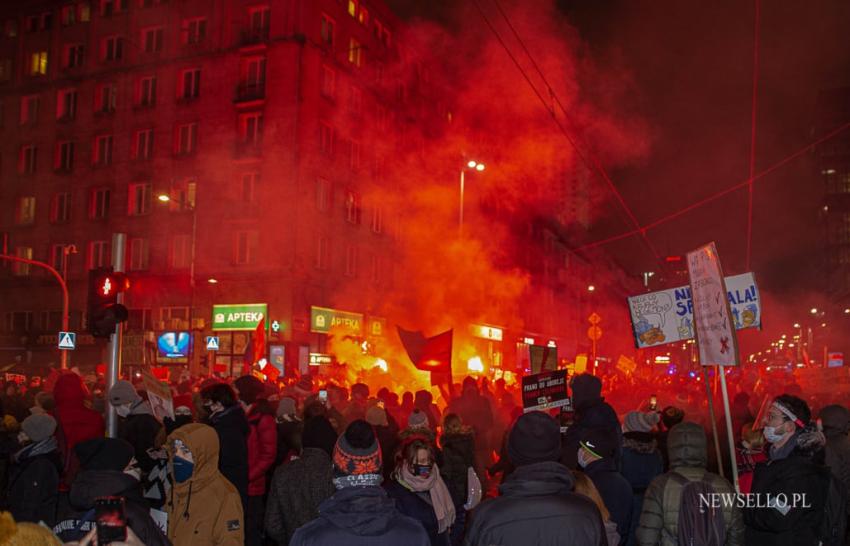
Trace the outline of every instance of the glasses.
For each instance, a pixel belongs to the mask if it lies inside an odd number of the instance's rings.
[[[790,420],[784,414],[777,412],[769,412],[765,418],[765,423],[777,422],[781,423]]]

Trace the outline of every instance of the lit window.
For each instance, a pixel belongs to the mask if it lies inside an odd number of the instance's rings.
[[[348,14],[352,17],[356,17],[357,13],[358,4],[358,0],[348,0]]]
[[[359,10],[357,19],[360,24],[364,26],[368,26],[369,19],[369,15],[368,11],[365,7],[361,5]]]
[[[30,225],[35,222],[36,202],[36,198],[32,196],[26,196],[18,199],[16,214],[16,225]]]
[[[355,66],[360,67],[361,65],[362,49],[360,43],[356,40],[352,38],[350,40],[348,56],[348,61]]]
[[[30,264],[18,262],[14,262],[12,266],[13,267],[12,271],[14,276],[28,276],[30,273]],[[15,247],[15,253],[16,257],[31,260],[33,259],[33,251],[32,247],[22,247]],[[31,312],[30,317],[31,319]]]
[[[41,75],[46,75],[47,71],[48,57],[48,53],[44,50],[39,52],[35,52],[31,54],[30,71],[30,75],[34,76]]]
[[[128,198],[128,215],[133,216],[145,215],[150,213],[152,198],[152,188],[150,183],[134,183],[129,185]]]

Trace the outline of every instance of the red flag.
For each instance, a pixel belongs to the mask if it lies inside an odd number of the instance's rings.
[[[280,374],[279,370],[275,366],[270,363],[266,361],[264,364],[260,364],[260,369],[261,371],[269,381],[274,382],[276,381]]]
[[[261,360],[265,358],[265,320],[263,317],[258,324],[253,337],[253,364],[257,364]]]
[[[453,331],[452,329],[427,339],[420,331],[408,331],[398,327],[399,336],[414,366],[418,369],[431,372],[431,385],[451,384],[451,366]]]

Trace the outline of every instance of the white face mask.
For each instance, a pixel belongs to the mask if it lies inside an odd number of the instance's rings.
[[[130,406],[126,404],[115,407],[117,408],[116,409],[116,413],[121,417],[127,417],[130,413]]]
[[[30,438],[28,436],[25,432],[22,431],[18,433],[17,439],[19,444],[22,445],[27,444],[30,442]]]
[[[777,433],[778,427],[766,426],[763,430],[763,434],[766,440],[770,443],[774,444],[779,442],[785,437],[787,433]]]
[[[579,448],[577,456],[579,466],[582,468],[585,468],[592,462],[589,457],[584,448]]]

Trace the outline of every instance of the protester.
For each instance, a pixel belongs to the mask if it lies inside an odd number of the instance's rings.
[[[268,400],[262,397],[264,389],[263,383],[253,376],[247,375],[237,379],[234,383],[244,408],[249,426],[248,447],[248,468],[249,472],[248,495],[248,503],[245,507],[245,546],[261,546],[263,539],[264,499],[267,492],[267,473],[274,463],[277,455],[277,429],[274,410]]]
[[[79,540],[92,529],[96,528],[95,501],[98,497],[115,496],[123,498],[127,524],[147,546],[168,546],[169,542],[162,531],[151,517],[148,505],[141,493],[139,478],[140,470],[136,463],[133,446],[124,440],[115,438],[96,438],[79,443],[74,449],[80,464],[80,470],[71,486],[69,497],[70,506],[59,514],[53,530],[63,541]]]
[[[835,477],[839,479],[846,489],[850,492],[850,438],[848,434],[850,430],[850,412],[846,407],[839,405],[830,405],[823,408],[819,415],[823,428],[823,432],[826,438],[825,453],[825,463],[830,469]],[[850,502],[847,507],[850,509]]]
[[[830,470],[814,460],[816,456],[823,461],[823,450],[826,440],[822,433],[810,423],[811,413],[806,402],[791,394],[784,394],[775,398],[762,421],[765,439],[770,443],[767,462],[756,465],[752,486],[752,492],[766,498],[768,494],[776,498],[780,494],[787,495],[789,505],[772,508],[747,508],[744,513],[746,528],[746,545],[752,546],[817,545],[821,538],[821,526],[830,480]],[[790,504],[795,495],[805,495],[806,503]],[[846,511],[842,516],[846,520]]]
[[[685,414],[683,410],[677,407],[667,405],[661,413],[661,426],[657,435],[659,451],[661,452],[665,471],[669,470],[670,466],[668,456],[667,440],[669,432],[674,426],[680,423],[684,420]]]
[[[419,522],[400,513],[395,503],[380,486],[382,479],[381,470],[382,462],[380,448],[371,426],[365,421],[357,420],[352,422],[338,440],[334,449],[333,461],[335,494],[319,506],[319,517],[298,529],[289,543],[293,546],[414,546],[428,546],[430,542],[427,534]]]
[[[697,482],[705,492],[730,495],[735,492],[730,483],[721,477],[706,470],[708,459],[706,447],[707,441],[705,430],[698,424],[691,422],[682,422],[669,430],[668,443],[670,470],[652,480],[644,496],[642,510],[635,540],[641,546],[674,546],[680,544],[680,511],[683,505],[683,490],[688,482]],[[725,535],[725,541],[719,542],[729,546],[744,545],[743,522],[739,509],[730,503],[723,503],[720,513],[710,510],[700,512],[698,499],[692,507],[696,507],[696,515],[692,509],[688,514],[689,518],[702,517],[717,533]],[[722,524],[718,530],[715,523],[722,519]]]
[[[631,517],[633,506],[633,494],[631,485],[618,470],[614,458],[617,448],[617,437],[608,430],[600,428],[583,429],[579,438],[579,447],[577,455],[578,464],[593,482],[610,513],[612,519],[617,525],[617,531],[621,538],[621,544],[625,544],[631,527]]]
[[[634,536],[639,520],[645,491],[653,479],[664,471],[662,457],[657,445],[657,440],[652,430],[659,423],[660,417],[658,413],[654,412],[645,413],[634,411],[625,416],[623,424],[624,437],[623,442],[622,468],[621,472],[632,488],[632,506],[630,520],[630,527],[626,537],[626,544],[630,546],[634,544]]]
[[[173,402],[175,416],[174,421],[166,415],[163,420],[166,436],[181,426],[191,423],[195,421],[195,405],[190,394],[182,394],[174,397]]]
[[[209,423],[217,433],[220,445],[219,469],[222,475],[234,485],[239,493],[243,508],[248,504],[248,444],[249,426],[243,410],[232,387],[224,383],[215,382],[202,389],[200,393],[203,401],[203,406],[209,415]]]
[[[171,499],[168,504],[168,537],[175,546],[242,546],[244,542],[244,520],[239,493],[232,483],[222,475],[219,469],[219,439],[216,431],[207,425],[191,423],[176,430],[168,437],[166,444],[172,467],[173,486]]]
[[[427,414],[418,409],[414,409],[409,415],[407,421],[407,427],[399,432],[399,438],[402,442],[411,436],[426,436],[432,444],[436,443],[436,432],[430,428]]]
[[[392,427],[387,412],[379,406],[375,405],[366,410],[366,421],[373,426],[381,448],[383,461],[392,461],[399,444],[398,434],[399,436],[398,426],[392,421]],[[393,470],[392,465],[384,465],[384,479],[388,481]]]
[[[109,389],[108,396],[109,403],[113,406],[120,418],[118,429],[118,437],[125,440],[133,446],[135,451],[135,457],[142,471],[142,481],[146,480],[148,474],[156,465],[156,460],[149,455],[149,450],[158,448],[155,441],[162,430],[162,425],[154,416],[149,403],[141,398],[131,383],[124,380],[119,380]]]
[[[79,375],[71,372],[62,374],[56,381],[53,392],[56,405],[55,410],[55,417],[57,421],[57,430],[56,434],[62,459],[63,474],[60,489],[67,491],[78,468],[78,462],[74,454],[74,448],[78,443],[94,438],[103,437],[105,433],[105,423],[101,414],[84,406],[84,401],[88,394]]]
[[[265,516],[265,528],[267,535],[276,541],[279,546],[285,546],[289,544],[296,530],[319,516],[319,504],[335,493],[331,457],[337,437],[331,424],[325,417],[319,416],[306,421],[300,443],[303,447],[297,457],[276,469],[270,488]]]
[[[741,441],[740,445],[736,447],[736,460],[738,475],[739,491],[746,494],[751,492],[753,476],[756,465],[767,460],[767,456],[764,451],[765,440],[761,430],[753,428],[754,423],[747,423],[742,427],[741,434]]]
[[[476,439],[476,467],[485,469],[491,462],[490,458],[493,450],[490,439],[494,423],[494,418],[490,403],[480,393],[474,378],[467,376],[463,382],[463,391],[460,397],[453,399],[449,405],[449,411],[458,415],[464,423],[472,428]]]
[[[464,426],[460,417],[455,414],[447,414],[443,421],[443,433],[440,439],[441,450],[438,455],[438,464],[442,478],[445,482],[453,501],[456,515],[455,522],[451,529],[451,542],[453,546],[458,546],[462,543],[466,517],[466,511],[464,506],[468,499],[468,481],[469,469],[475,467],[475,440],[471,429]]]
[[[575,478],[575,493],[583,495],[593,501],[600,513],[603,521],[607,540],[607,546],[617,546],[620,542],[621,537],[617,531],[617,526],[615,522],[611,520],[610,513],[607,508],[592,480],[584,472],[578,471],[572,471]]]
[[[423,389],[416,392],[414,396],[414,408],[420,410],[427,416],[428,422],[428,427],[432,430],[436,430],[440,423],[440,410],[433,402],[433,395],[428,391]]]
[[[44,414],[53,415],[55,408],[55,401],[51,393],[42,391],[36,394],[33,399],[34,405],[29,410],[31,414]]]
[[[566,467],[557,462],[561,452],[560,431],[558,423],[543,412],[529,412],[518,418],[509,433],[508,453],[516,468],[499,488],[500,496],[483,502],[476,510],[468,526],[464,544],[469,546],[486,545],[528,545],[573,544],[601,546],[606,545],[606,534],[599,511],[590,499],[572,492],[575,484],[574,476]]]
[[[602,383],[600,379],[590,374],[581,374],[572,379],[570,387],[573,394],[573,403],[576,418],[574,424],[568,428],[564,438],[561,462],[570,468],[576,468],[580,437],[586,430],[597,428],[610,432],[616,440],[616,444],[613,459],[616,468],[619,468],[622,449],[622,432],[616,412],[604,399],[601,395]]]
[[[358,419],[365,419],[365,414],[368,407],[367,405],[369,397],[369,386],[363,383],[355,383],[351,388],[351,398],[343,414],[346,422],[351,422]]]
[[[55,418],[45,414],[28,416],[22,423],[18,441],[23,447],[12,456],[12,465],[10,469],[6,497],[9,510],[17,522],[43,522],[50,526],[55,522],[61,465],[57,442],[54,435],[57,426]]]
[[[0,399],[7,414],[14,416],[18,422],[22,422],[29,414],[28,409],[21,396],[18,384],[14,381],[7,381],[5,385],[3,394]]]
[[[277,433],[277,453],[274,465],[276,467],[285,461],[291,456],[296,455],[301,452],[301,438],[303,423],[297,416],[295,399],[290,397],[284,397],[279,400],[276,413]]]

